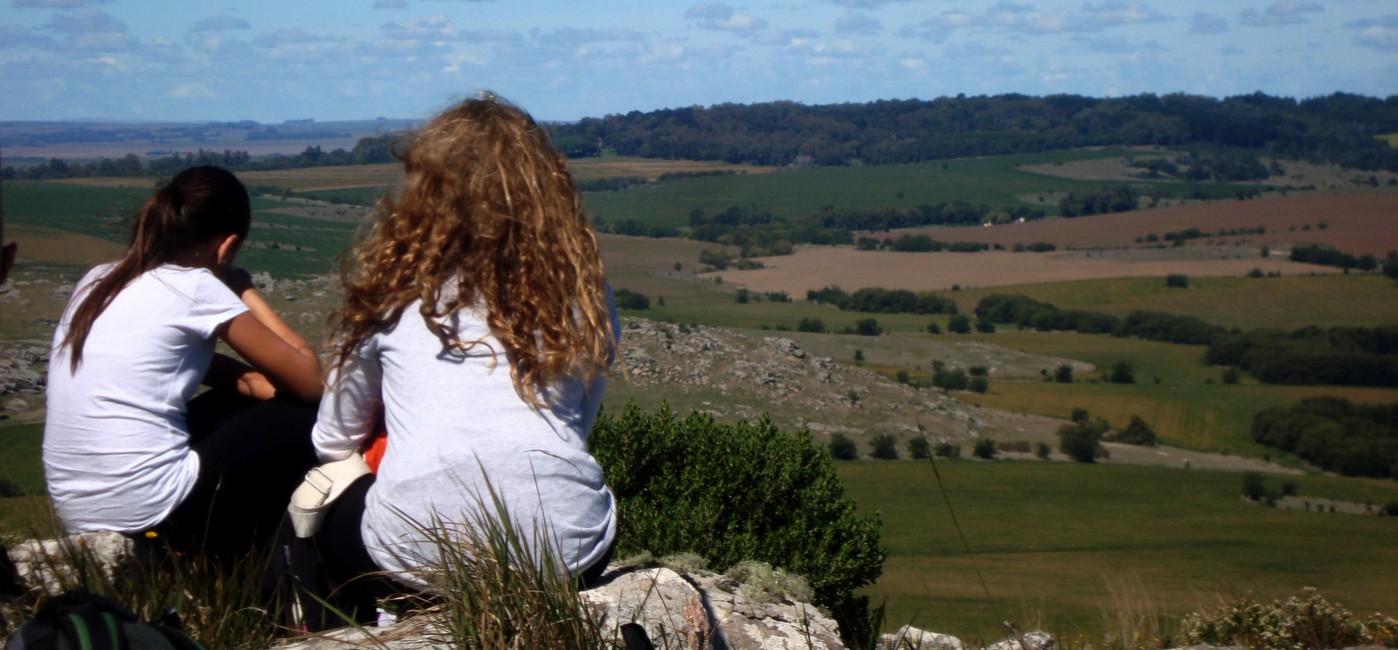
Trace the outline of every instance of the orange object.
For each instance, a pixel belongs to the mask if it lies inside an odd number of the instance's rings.
[[[373,432],[364,442],[360,449],[368,466],[372,472],[376,474],[380,463],[386,451],[388,440],[388,434],[383,411],[380,407]]]

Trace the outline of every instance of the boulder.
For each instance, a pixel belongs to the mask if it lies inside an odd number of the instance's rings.
[[[39,589],[50,595],[55,595],[63,591],[63,585],[78,582],[71,579],[65,579],[74,569],[74,558],[80,558],[79,566],[84,564],[95,569],[104,577],[111,580],[117,567],[131,557],[134,545],[132,540],[121,534],[112,532],[90,532],[71,535],[62,538],[42,540],[25,540],[9,550],[9,557],[14,564],[21,579],[32,588]]]

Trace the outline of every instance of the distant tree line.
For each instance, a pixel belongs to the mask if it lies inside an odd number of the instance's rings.
[[[851,293],[834,286],[818,290],[809,290],[806,297],[808,301],[832,305],[843,311],[855,311],[873,313],[958,314],[955,302],[950,299],[928,292],[915,293],[908,290],[873,288],[862,288]]]
[[[360,139],[351,151],[338,148],[328,152],[317,146],[309,146],[300,153],[292,156],[278,155],[255,159],[245,151],[215,151],[200,149],[195,152],[183,154],[177,152],[143,161],[133,153],[117,159],[100,158],[92,163],[69,162],[53,157],[47,163],[20,168],[5,166],[0,172],[6,180],[20,179],[39,180],[84,177],[139,176],[168,176],[192,166],[213,165],[234,171],[258,171],[330,166],[384,163],[393,161],[392,148],[402,134],[384,134]]]
[[[1275,407],[1264,410],[1254,416],[1251,433],[1255,441],[1268,446],[1290,452],[1324,469],[1345,475],[1381,478],[1398,478],[1398,405],[1362,405],[1337,397],[1317,397],[1306,399],[1290,407]]]
[[[1151,311],[1133,311],[1124,318],[1085,310],[1065,310],[1021,295],[991,294],[979,301],[974,314],[980,321],[1011,324],[1040,331],[1068,331],[1125,336],[1172,343],[1207,345],[1206,359],[1209,364],[1239,368],[1265,383],[1319,385],[1398,386],[1398,326],[1317,328],[1309,327],[1289,332],[1277,329],[1229,330],[1192,317]]]
[[[1078,192],[1069,192],[1059,203],[1060,216],[1072,217],[1123,212],[1137,209],[1141,193],[1128,186],[1119,186],[1114,188],[1107,188]]]
[[[1073,95],[1028,96],[1019,94],[945,97],[928,101],[913,99],[809,106],[791,101],[687,107],[608,115],[550,127],[557,137],[580,135],[596,140],[620,154],[654,158],[708,160],[767,165],[811,164],[824,166],[908,163],[950,158],[1039,152],[1091,146],[1144,145],[1241,152],[1224,156],[1195,155],[1187,162],[1189,178],[1259,178],[1267,172],[1248,152],[1336,164],[1357,169],[1398,171],[1398,151],[1376,136],[1398,131],[1398,97],[1383,99],[1343,93],[1300,100],[1257,93],[1222,99],[1178,93],[1100,99]],[[1157,175],[1170,169],[1158,164]]]
[[[1308,327],[1289,332],[1276,329],[1260,329],[1247,332],[1224,332],[1210,341],[1206,358],[1210,364],[1240,367],[1261,381],[1278,384],[1384,386],[1398,386],[1398,326],[1372,327],[1337,327],[1326,329]]]
[[[1007,294],[990,294],[979,302],[975,311],[977,318],[985,322],[1011,324],[1040,331],[1073,331],[1083,333],[1128,336],[1157,341],[1188,344],[1208,344],[1221,329],[1196,318],[1152,311],[1133,311],[1123,318],[1109,314],[1084,310],[1066,310],[1021,295]]]
[[[1343,268],[1344,270],[1355,269],[1367,272],[1372,272],[1379,268],[1380,262],[1375,256],[1368,254],[1357,256],[1339,251],[1330,246],[1318,245],[1297,245],[1292,248],[1289,258],[1291,261]]]

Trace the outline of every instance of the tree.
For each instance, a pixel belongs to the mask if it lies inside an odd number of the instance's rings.
[[[883,460],[894,460],[898,459],[897,444],[896,438],[891,434],[876,434],[871,441],[871,457]]]
[[[1035,453],[1037,457],[1043,460],[1048,460],[1051,456],[1051,448],[1047,443],[1040,441],[1035,445]]]
[[[996,458],[998,451],[995,441],[988,438],[979,438],[973,446],[973,455],[978,458],[985,460],[992,460]]]
[[[1073,383],[1073,367],[1069,364],[1063,363],[1056,368],[1053,375],[1056,382],[1061,383]]]
[[[970,333],[971,329],[970,321],[968,317],[964,315],[953,315],[948,322],[948,331],[958,334],[966,334]]]
[[[846,436],[837,432],[831,438],[828,444],[828,450],[831,457],[837,460],[854,460],[858,458],[858,452],[856,444]]]
[[[976,376],[971,378],[970,378],[967,389],[973,392],[983,394],[987,392],[989,386],[987,377],[981,376]]]
[[[909,439],[907,444],[909,457],[915,460],[929,459],[930,454],[930,444],[926,438],[920,436]]]
[[[1157,442],[1156,432],[1139,416],[1133,415],[1127,427],[1115,435],[1114,440],[1123,443],[1141,446],[1155,446]]]
[[[860,335],[865,336],[877,336],[883,333],[883,329],[879,325],[877,320],[873,318],[861,319],[856,321],[856,325],[855,332]]]
[[[798,322],[797,330],[801,332],[824,333],[826,329],[825,325],[821,319],[817,318],[803,317]]]
[[[1099,418],[1095,420],[1063,425],[1056,431],[1060,441],[1059,450],[1077,462],[1092,463],[1099,457],[1106,457],[1106,451],[1100,444],[1107,427],[1107,423]]]
[[[1168,274],[1166,277],[1166,286],[1172,288],[1188,288],[1189,284],[1188,276],[1183,274]]]
[[[1133,365],[1128,361],[1122,360],[1114,364],[1109,376],[1109,382],[1119,384],[1135,384],[1134,371]]]
[[[937,457],[948,458],[959,458],[961,455],[961,449],[959,445],[951,442],[942,442],[935,445],[934,452]]]

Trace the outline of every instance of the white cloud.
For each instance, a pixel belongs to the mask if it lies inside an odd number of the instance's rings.
[[[988,25],[1014,31],[1036,34],[1058,33],[1082,30],[1085,26],[1081,20],[1064,10],[1045,12],[1038,11],[1031,6],[1002,0],[988,9],[984,21]]]
[[[1389,15],[1378,18],[1366,19],[1347,23],[1345,27],[1354,30],[1354,42],[1360,45],[1382,51],[1398,51],[1398,15]]]
[[[1197,34],[1213,34],[1224,33],[1228,31],[1227,19],[1213,14],[1203,13],[1195,13],[1191,19],[1189,32]]]
[[[737,11],[733,8],[723,3],[701,3],[693,6],[685,13],[685,17],[693,20],[702,29],[721,31],[734,31],[738,32],[766,30],[767,22],[750,14]]]
[[[175,84],[167,94],[167,96],[173,99],[186,100],[203,100],[216,98],[214,97],[218,96],[203,83],[185,82]]]
[[[1266,27],[1282,25],[1309,23],[1309,19],[1304,14],[1324,12],[1324,9],[1318,3],[1304,0],[1277,0],[1260,12],[1253,8],[1246,9],[1240,13],[1238,19],[1240,24],[1255,27]]]
[[[944,13],[938,16],[927,19],[917,25],[903,26],[898,35],[911,38],[918,38],[936,43],[942,43],[956,30],[972,26],[977,22],[974,16],[968,13],[958,11]]]
[[[401,23],[384,23],[380,29],[384,36],[390,40],[409,41],[449,41],[460,40],[464,37],[447,16],[440,14],[436,14],[428,17],[416,19]]]
[[[110,1],[108,0],[12,0],[11,6],[22,8],[49,8],[70,9],[79,8],[85,6]]]
[[[272,47],[280,45],[314,43],[330,40],[326,37],[312,34],[300,29],[282,29],[260,34],[253,38],[253,42],[257,45],[265,47]]]
[[[376,0],[372,6],[376,9],[397,9],[406,8],[407,4],[406,0]]]
[[[102,10],[93,8],[84,8],[75,12],[55,15],[47,26],[57,32],[66,35],[64,46],[74,49],[92,51],[133,51],[139,48],[139,43],[124,23]]]
[[[883,31],[883,27],[879,20],[861,12],[850,11],[843,15],[836,20],[834,27],[836,32],[847,34],[871,34]]]
[[[1098,5],[1087,4],[1084,8],[1090,23],[1101,26],[1109,26],[1158,22],[1169,20],[1152,9],[1139,2],[1127,2],[1119,0],[1109,0]]]
[[[48,35],[36,34],[20,25],[12,24],[0,25],[0,49],[25,46],[43,49],[54,49],[58,47],[57,42]]]
[[[227,15],[219,15],[199,20],[190,27],[190,31],[221,31],[246,29],[250,28],[249,23],[242,19]]]

